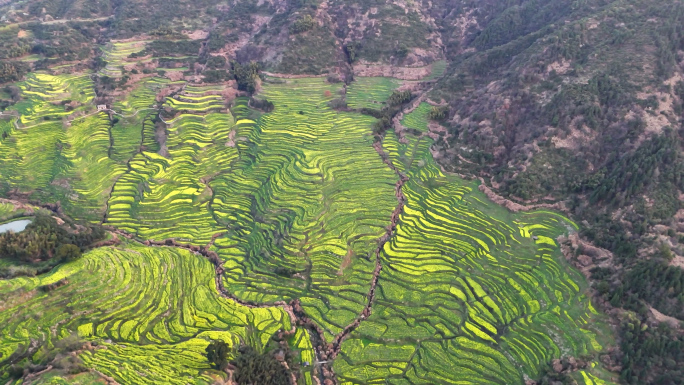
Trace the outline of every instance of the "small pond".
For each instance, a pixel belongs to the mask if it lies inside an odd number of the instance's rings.
[[[25,229],[27,225],[31,223],[31,219],[20,219],[8,223],[2,224],[0,224],[0,233],[4,233],[10,231],[16,232],[20,232],[24,230]]]

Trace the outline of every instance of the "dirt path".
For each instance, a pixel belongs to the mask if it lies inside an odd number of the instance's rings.
[[[144,108],[137,110],[131,115],[129,115],[127,116],[117,112],[115,110],[111,109],[108,109],[104,111],[110,112],[115,115],[122,116],[120,117],[127,118],[131,118],[136,116],[140,111],[149,110],[159,110],[156,108]]]
[[[87,22],[102,21],[114,18],[113,14],[112,16],[103,17],[95,18],[88,18],[80,19],[82,18],[68,19],[59,19],[47,21],[41,21],[36,19],[9,24],[5,25],[7,27],[19,26],[34,23],[38,23],[42,25],[50,25],[63,24],[71,22]],[[132,18],[128,20],[133,20]],[[137,18],[134,19],[137,20]]]
[[[379,141],[374,144],[375,149],[383,160],[395,173],[399,177],[399,181],[395,185],[395,193],[398,203],[391,215],[389,224],[386,229],[386,233],[379,240],[378,245],[375,251],[375,267],[371,281],[370,288],[367,297],[367,302],[361,314],[339,334],[334,337],[332,344],[332,353],[328,359],[334,359],[340,351],[342,342],[366,319],[371,315],[373,302],[375,298],[376,288],[382,268],[382,262],[380,254],[385,245],[393,236],[401,214],[406,202],[406,198],[403,193],[402,189],[405,183],[409,180],[407,176],[400,172],[391,162],[388,156],[382,149],[381,142]]]
[[[273,303],[259,303],[241,300],[225,289],[222,279],[224,271],[221,260],[216,252],[209,250],[217,238],[224,234],[223,232],[214,234],[211,241],[203,247],[181,243],[172,238],[159,241],[137,239],[135,235],[119,229],[108,227],[109,231],[117,237],[121,236],[132,241],[151,247],[173,247],[187,250],[197,255],[201,255],[207,259],[214,265],[215,273],[215,283],[218,294],[248,308],[261,308],[280,307],[288,313],[292,321],[292,328],[288,330],[281,330],[276,335],[276,339],[284,343],[286,338],[295,334],[297,325],[306,328],[309,332],[319,362],[328,360],[330,345],[325,341],[324,331],[309,318],[305,314],[297,298],[289,303],[282,301],[277,301]],[[329,361],[314,368],[320,378],[316,378],[320,384],[335,384],[336,380],[330,366],[333,361]]]

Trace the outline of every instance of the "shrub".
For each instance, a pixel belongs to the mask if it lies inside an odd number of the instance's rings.
[[[442,121],[446,119],[448,111],[448,107],[440,107],[434,106],[428,113],[428,118],[431,120],[438,121]]]
[[[207,70],[203,72],[203,81],[207,83],[219,83],[232,78],[232,75],[228,72],[224,70]]]
[[[397,106],[404,103],[408,102],[411,98],[411,92],[407,90],[403,91],[394,91],[390,96],[388,99],[387,104],[391,106]]]
[[[360,43],[356,42],[351,42],[344,46],[344,51],[347,57],[350,64],[352,63],[357,59],[359,50],[360,50]]]
[[[279,266],[274,269],[274,273],[277,275],[289,278],[296,274],[296,270],[290,268]]]
[[[28,66],[24,63],[18,62],[0,62],[0,83],[20,80],[29,70]]]
[[[339,83],[342,81],[338,75],[336,74],[331,74],[327,76],[326,80],[327,82],[332,84]]]
[[[208,68],[225,68],[226,64],[226,59],[222,56],[210,56],[207,60],[206,64]]]
[[[249,346],[244,346],[239,349],[239,354],[236,360],[231,363],[236,367],[235,372],[235,381],[240,385],[254,384],[267,385],[280,385],[291,384],[290,376],[282,363],[277,360],[273,354],[267,353],[259,353]]]
[[[311,15],[307,15],[295,21],[291,27],[291,32],[295,34],[304,32],[312,29],[315,25],[315,21]]]
[[[261,110],[265,112],[272,112],[274,109],[274,104],[266,99],[251,98],[250,101],[250,106],[257,109]]]
[[[67,262],[76,260],[80,258],[82,254],[80,249],[78,246],[71,244],[62,244],[56,248],[55,258],[61,261]]]
[[[256,81],[260,68],[259,64],[255,62],[250,62],[249,64],[243,65],[233,60],[232,66],[234,77],[237,82],[239,90],[245,91],[249,93],[253,93],[256,89]]]
[[[346,101],[342,98],[337,98],[333,99],[328,103],[331,108],[337,110],[342,109],[346,109],[347,105]]]
[[[225,368],[228,365],[227,356],[230,349],[228,345],[224,341],[218,340],[214,340],[207,346],[206,350],[207,357],[210,362],[214,365],[216,369],[221,370]]]
[[[192,56],[198,54],[200,47],[200,42],[196,40],[166,41],[168,40],[155,40],[148,44],[146,51],[151,52],[156,57],[172,55]]]

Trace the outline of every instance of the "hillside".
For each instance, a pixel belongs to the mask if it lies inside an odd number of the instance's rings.
[[[56,223],[0,238],[0,381],[10,384],[87,383],[250,383],[244,363],[257,358],[286,369],[292,384],[680,384],[684,379],[684,273],[684,160],[682,153],[684,106],[684,6],[683,2],[530,0],[319,1],[55,0],[8,1],[0,2],[0,225],[21,218],[53,217]],[[84,256],[63,259],[49,231],[70,235]],[[226,365],[212,365],[204,350],[218,340],[227,345]],[[17,249],[23,241],[35,252],[20,259]]]

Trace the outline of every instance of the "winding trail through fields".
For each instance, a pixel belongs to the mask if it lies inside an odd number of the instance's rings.
[[[224,288],[222,278],[224,271],[220,257],[213,251],[209,250],[217,237],[222,236],[222,232],[214,234],[210,243],[203,247],[181,243],[172,238],[159,241],[147,240],[143,241],[136,238],[134,234],[108,226],[109,231],[114,235],[123,237],[150,247],[172,247],[184,249],[207,258],[215,267],[215,283],[217,291],[221,296],[249,308],[270,308],[276,306],[280,307],[288,313],[293,322],[291,330],[281,330],[275,335],[282,345],[286,337],[294,335],[296,331],[296,325],[304,327],[308,330],[315,350],[319,360],[327,361],[326,351],[329,346],[324,337],[323,330],[306,316],[297,298],[289,303],[282,301],[277,301],[273,303],[258,303],[239,299]],[[332,360],[321,364],[321,374],[327,374],[322,377],[325,384],[337,383],[331,368]]]
[[[399,181],[395,184],[395,195],[398,201],[396,208],[392,211],[390,224],[386,227],[386,232],[379,240],[375,253],[376,258],[375,262],[375,266],[367,298],[367,302],[363,310],[359,316],[340,333],[333,339],[332,346],[333,350],[330,359],[334,359],[340,351],[342,342],[359,326],[362,321],[369,317],[372,311],[372,305],[374,301],[376,287],[382,267],[380,254],[386,243],[390,240],[393,235],[406,202],[406,198],[402,192],[402,188],[409,178],[398,170],[390,160],[388,156],[382,149],[381,141],[379,140],[374,143],[374,147],[383,160],[395,173],[399,177]]]
[[[124,118],[131,118],[136,116],[140,111],[149,110],[153,110],[157,111],[159,109],[155,108],[144,108],[137,110],[131,115],[124,115],[115,111],[116,110],[110,109],[105,110],[112,113],[112,114],[120,116]]]
[[[367,302],[359,316],[334,337],[331,346],[331,350],[327,357],[321,357],[329,359],[331,363],[340,352],[342,344],[347,337],[355,330],[359,327],[361,323],[371,315],[376,293],[376,287],[383,267],[382,260],[380,255],[385,245],[393,236],[407,200],[402,190],[407,181],[408,183],[409,177],[400,171],[392,162],[388,154],[384,152],[382,145],[384,137],[384,133],[376,136],[373,147],[386,165],[396,174],[399,179],[395,185],[395,195],[398,202],[390,217],[390,223],[386,228],[386,232],[378,241],[378,245],[375,251],[375,266],[367,296]],[[412,111],[423,101],[427,98],[427,94],[434,88],[434,83],[428,88],[419,92],[419,95],[401,108],[391,119],[392,127],[395,131],[401,126],[400,121],[402,116]],[[337,378],[330,367],[331,375],[332,373],[331,381],[325,384],[338,384]]]

